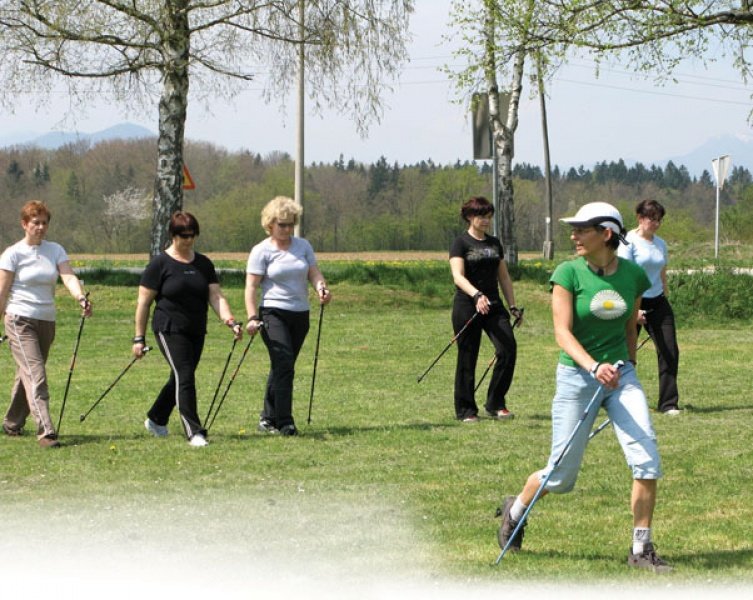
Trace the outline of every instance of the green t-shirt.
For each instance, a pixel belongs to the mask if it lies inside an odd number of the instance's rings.
[[[616,272],[610,275],[599,276],[589,268],[585,259],[580,257],[560,264],[555,270],[550,279],[550,283],[562,286],[573,295],[573,334],[589,354],[597,361],[613,363],[619,360],[627,361],[629,357],[625,334],[626,324],[633,312],[636,300],[650,287],[650,283],[643,269],[631,261],[619,258]],[[568,354],[561,350],[559,358],[559,363],[570,366],[579,366]]]

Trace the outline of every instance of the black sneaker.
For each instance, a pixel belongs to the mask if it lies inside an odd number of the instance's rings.
[[[277,429],[271,421],[261,418],[257,428],[259,432],[271,434],[277,434],[281,432]]]
[[[282,427],[279,431],[280,435],[285,436],[297,436],[299,433],[294,424],[289,424]]]
[[[505,548],[519,523],[510,517],[510,512],[516,498],[515,496],[509,496],[504,499],[502,506],[498,507],[495,516],[502,517],[502,522],[498,531],[498,542],[501,549]],[[525,524],[524,522],[510,544],[508,551],[516,552],[521,549],[524,535]]]
[[[638,554],[633,554],[631,549],[628,554],[628,566],[632,567],[652,570],[656,573],[664,573],[673,571],[673,567],[657,555],[652,543],[646,544],[642,553]]]

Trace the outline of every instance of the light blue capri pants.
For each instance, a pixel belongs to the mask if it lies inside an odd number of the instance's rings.
[[[662,472],[656,439],[645,395],[632,364],[627,362],[620,370],[619,386],[615,389],[603,388],[556,469],[552,473],[546,487],[547,491],[554,493],[568,493],[574,488],[591,431],[601,405],[605,408],[634,479],[660,479]],[[584,410],[601,385],[585,369],[558,364],[556,378],[556,391],[552,406],[552,448],[547,467],[542,473],[542,480],[551,469],[573,431]]]

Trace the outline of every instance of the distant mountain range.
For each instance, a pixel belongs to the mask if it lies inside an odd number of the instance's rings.
[[[118,124],[103,130],[91,133],[77,132],[52,132],[41,134],[34,132],[20,132],[9,135],[0,135],[0,147],[5,147],[17,145],[24,145],[35,146],[46,149],[55,149],[64,145],[81,141],[88,141],[93,145],[99,142],[117,139],[135,139],[155,137],[157,134],[142,126],[126,122]]]
[[[698,176],[705,170],[712,174],[712,160],[726,154],[730,155],[732,159],[732,167],[743,166],[753,173],[753,136],[746,139],[730,135],[726,135],[710,139],[702,145],[686,155],[669,158],[676,166],[684,165],[692,176]]]
[[[744,166],[753,172],[753,137],[746,139],[729,135],[712,138],[691,152],[684,155],[669,157],[665,160],[643,161],[644,165],[657,164],[663,167],[670,160],[677,166],[685,165],[691,176],[700,176],[705,169],[711,173],[711,160],[725,154],[731,155],[733,166]],[[19,145],[32,145],[47,149],[54,149],[66,144],[83,140],[87,140],[93,145],[101,141],[117,139],[134,139],[156,137],[157,134],[142,126],[125,122],[94,133],[72,132],[51,132],[44,134],[29,132],[21,132],[10,135],[0,135],[0,147]],[[640,161],[626,158],[625,162],[630,166]],[[622,157],[606,157],[598,160],[615,161]],[[591,169],[594,165],[583,165]]]

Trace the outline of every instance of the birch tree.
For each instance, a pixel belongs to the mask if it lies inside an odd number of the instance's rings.
[[[514,156],[514,139],[517,128],[520,103],[525,77],[526,60],[530,51],[529,46],[530,41],[529,32],[532,26],[535,9],[535,0],[483,0],[475,5],[466,1],[458,0],[453,3],[451,15],[453,27],[460,32],[463,41],[462,48],[455,54],[467,64],[463,70],[453,73],[457,89],[462,93],[468,95],[480,89],[487,93],[489,100],[489,121],[492,134],[492,142],[496,148],[497,172],[497,203],[499,210],[495,217],[508,264],[517,264],[518,252],[514,216],[514,189],[512,175],[512,163]],[[506,78],[508,83],[504,91],[509,93],[509,105],[505,113],[499,105],[500,78]]]
[[[0,0],[0,101],[10,107],[22,93],[34,92],[40,100],[63,85],[76,109],[105,93],[131,111],[158,101],[158,151],[153,201],[151,253],[156,255],[167,243],[167,225],[170,215],[183,207],[183,149],[185,124],[189,102],[189,82],[194,88],[191,98],[231,97],[262,71],[267,74],[263,97],[267,102],[287,92],[297,70],[296,46],[306,44],[308,94],[317,107],[334,106],[351,116],[361,134],[381,113],[381,97],[407,58],[406,43],[408,18],[413,9],[413,0],[307,0],[302,28],[298,21],[298,0],[257,1],[247,0]]]

